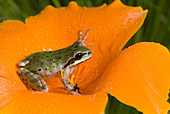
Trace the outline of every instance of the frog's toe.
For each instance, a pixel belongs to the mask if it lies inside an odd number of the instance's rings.
[[[49,90],[47,85],[45,84],[46,85],[42,85],[39,90],[41,91],[48,92],[48,90]]]
[[[81,95],[81,94],[74,91],[69,92],[73,95]]]

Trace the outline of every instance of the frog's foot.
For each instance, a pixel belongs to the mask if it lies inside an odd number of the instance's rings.
[[[86,38],[87,38],[89,33],[91,30],[89,30],[91,29],[87,30],[87,32],[85,36],[84,37],[83,39],[82,34],[82,30],[79,31],[80,36],[79,37],[79,43],[80,41],[82,45],[85,46],[93,45],[93,43],[86,44],[84,43]]]
[[[71,84],[67,79],[63,78],[62,81],[64,85],[68,91],[70,93],[74,95],[82,95],[79,93],[75,92]]]
[[[74,87],[73,85],[73,89],[76,93],[77,92],[81,94],[80,90],[79,92],[79,86],[78,88],[77,83]]]
[[[81,95],[81,94],[74,91],[69,92],[73,95]]]
[[[30,89],[37,91],[43,91],[47,92],[48,90],[47,84],[45,82],[39,75],[35,74],[24,68],[20,68],[18,72],[20,77],[20,78],[29,90]]]

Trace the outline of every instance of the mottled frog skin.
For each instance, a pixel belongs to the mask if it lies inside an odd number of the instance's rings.
[[[20,62],[18,64],[20,68],[18,72],[20,78],[29,90],[30,89],[38,91],[43,91],[47,92],[48,91],[48,87],[45,81],[44,80],[57,76],[57,73],[62,70],[63,72],[64,70],[62,81],[65,87],[68,91],[70,93],[74,95],[79,95],[79,93],[76,93],[73,89],[72,85],[71,84],[67,79],[67,77],[71,74],[74,69],[74,67],[87,60],[91,58],[92,54],[92,51],[88,48],[84,47],[90,44],[84,44],[84,42],[87,37],[90,30],[88,30],[84,38],[82,40],[82,31],[80,31],[80,36],[79,41],[77,41],[72,45],[66,48],[54,51],[50,51],[38,52],[31,55],[27,57],[23,60]]]

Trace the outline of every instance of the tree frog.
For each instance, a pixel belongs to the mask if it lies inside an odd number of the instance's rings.
[[[71,74],[75,67],[76,66],[85,61],[91,58],[92,54],[92,51],[88,48],[84,47],[92,44],[86,44],[84,43],[90,31],[91,30],[88,30],[84,38],[82,38],[82,32],[80,29],[79,35],[80,33],[79,40],[73,43],[74,44],[70,46],[59,50],[54,51],[50,51],[38,52],[30,55],[17,64],[20,68],[18,72],[20,78],[29,90],[30,89],[37,91],[43,91],[47,92],[48,91],[48,87],[45,81],[44,80],[51,78],[55,76],[56,76],[59,71],[63,71],[63,74],[62,81],[65,87],[68,91],[70,93],[74,95],[80,95],[79,93],[75,92],[71,84],[68,80],[67,77]]]

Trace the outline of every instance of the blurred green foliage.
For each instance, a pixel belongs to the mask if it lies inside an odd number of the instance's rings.
[[[168,48],[170,51],[170,13],[169,8],[170,10],[169,4],[170,6],[170,0],[121,0],[124,4],[132,6],[142,6],[143,9],[148,9],[149,11],[147,16],[145,22],[138,32],[132,37],[125,47],[125,48],[135,43],[142,41],[146,41],[157,42],[162,44]],[[7,19],[16,19],[20,20],[24,22],[24,19],[30,16],[38,14],[43,9],[48,5],[52,5],[56,7],[58,7],[67,6],[69,2],[74,0],[0,0],[0,21],[3,21]],[[128,106],[122,103],[121,103],[115,98],[108,94],[109,100],[107,104],[105,112],[106,114],[110,114],[114,112],[116,114],[139,114],[142,112],[139,112],[134,108]],[[113,0],[75,0],[78,4],[79,6],[96,7],[101,5],[104,3],[109,4],[113,2]]]

